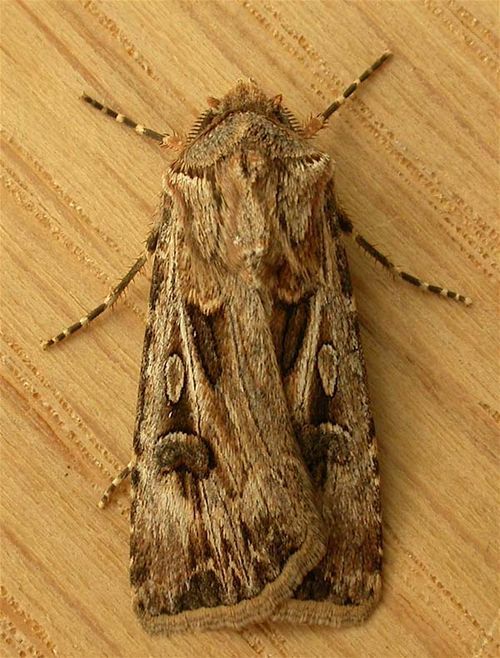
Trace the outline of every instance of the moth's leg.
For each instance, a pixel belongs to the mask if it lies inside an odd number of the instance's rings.
[[[95,108],[105,114],[111,117],[116,121],[125,125],[131,128],[136,132],[144,136],[152,139],[163,145],[169,145],[170,136],[150,129],[126,116],[100,103],[100,102],[85,94],[82,94],[81,98]]]
[[[157,234],[156,226],[148,238],[144,252],[137,260],[128,272],[101,303],[90,311],[76,322],[66,328],[58,334],[42,343],[42,348],[45,349],[55,344],[60,342],[80,329],[87,325],[115,303],[147,261],[149,255],[154,252],[156,246]]]
[[[332,102],[325,111],[315,117],[312,117],[304,127],[304,132],[307,137],[311,137],[313,135],[326,125],[326,123],[330,116],[341,107],[348,97],[354,93],[361,83],[367,80],[375,70],[379,68],[392,54],[390,51],[386,51],[354,81],[343,91],[343,93]]]
[[[428,283],[396,266],[391,260],[370,243],[359,233],[355,230],[351,221],[345,214],[337,210],[337,215],[340,228],[343,232],[351,236],[354,240],[365,252],[371,256],[386,269],[405,281],[421,289],[468,305],[472,304],[472,300],[463,295],[437,285]]]
[[[110,499],[114,492],[126,478],[130,475],[131,471],[135,464],[135,457],[120,471],[107,488],[103,494],[98,504],[98,508],[102,509],[109,503]]]

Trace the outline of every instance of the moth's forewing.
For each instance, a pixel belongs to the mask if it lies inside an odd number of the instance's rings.
[[[315,487],[318,508],[322,515],[327,536],[327,551],[323,559],[306,577],[297,590],[293,599],[280,609],[276,616],[284,619],[339,625],[360,621],[368,615],[379,600],[381,591],[382,538],[377,450],[358,323],[345,251],[339,235],[331,179],[323,194],[318,190],[320,201],[315,208],[311,223],[311,232],[302,243],[303,250],[313,240],[319,240],[322,261],[317,273],[317,284],[313,293],[294,304],[278,305],[273,321],[279,338],[276,342],[287,347],[278,355],[289,408],[296,434]]]

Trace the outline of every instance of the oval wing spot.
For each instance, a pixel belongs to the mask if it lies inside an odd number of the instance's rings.
[[[202,438],[196,435],[179,432],[173,432],[164,435],[159,438],[155,450],[155,455],[158,467],[162,473],[166,474],[176,471],[186,471],[201,478],[206,477],[210,469],[210,454],[208,446]]]
[[[317,361],[318,369],[324,391],[327,396],[333,396],[335,392],[337,380],[338,368],[338,355],[332,344],[324,344],[321,348],[318,353]]]
[[[166,388],[168,399],[174,404],[178,402],[180,398],[184,384],[185,378],[185,369],[181,358],[176,354],[172,354],[167,360],[165,366]]]

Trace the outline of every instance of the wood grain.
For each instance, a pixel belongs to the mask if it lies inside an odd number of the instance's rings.
[[[133,2],[3,0],[2,5],[2,331],[3,380],[2,505],[2,656],[174,657],[449,657],[492,658],[498,652],[498,495],[496,455],[499,420],[497,350],[498,142],[498,99],[495,81],[498,70],[498,5],[494,0],[336,1]],[[380,446],[386,550],[384,600],[367,624],[347,631],[269,623],[241,631],[150,638],[141,630],[131,611],[128,578],[128,487],[104,513],[97,510],[98,497],[114,473],[129,460],[149,277],[143,276],[117,308],[87,331],[45,354],[38,344],[100,301],[138,255],[151,222],[168,154],[79,102],[83,90],[154,128],[187,131],[209,95],[221,95],[240,77],[254,77],[270,93],[283,93],[287,105],[300,117],[319,111],[388,46],[395,55],[336,115],[318,141],[336,159],[338,194],[358,229],[409,271],[472,296],[475,303],[470,309],[426,295],[390,278],[353,246],[349,246]]]

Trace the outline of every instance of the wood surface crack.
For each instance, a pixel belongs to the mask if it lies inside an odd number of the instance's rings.
[[[430,568],[426,565],[424,561],[419,558],[413,553],[407,549],[391,527],[384,521],[384,529],[385,533],[389,534],[404,554],[407,555],[420,571],[425,574],[442,596],[449,600],[458,611],[481,633],[486,634],[486,631],[480,623],[450,590],[448,590],[438,577],[433,574]]]
[[[495,57],[500,46],[500,41],[494,33],[483,25],[482,24],[477,17],[470,13],[466,8],[459,4],[454,0],[447,0],[447,5],[450,11],[462,24],[467,29],[475,33],[478,38],[487,46],[491,48]]]
[[[276,625],[269,622],[265,622],[257,625],[258,628],[267,639],[276,651],[276,655],[282,658],[290,658],[291,654],[289,644],[286,638],[278,629]]]
[[[493,658],[500,654],[500,643],[495,638],[497,633],[500,616],[498,611],[487,631],[479,637],[478,646],[472,655],[472,658],[487,658],[487,655]]]
[[[0,175],[0,179],[6,189],[23,209],[33,215],[46,230],[73,256],[89,270],[93,273],[96,278],[111,287],[114,282],[81,247],[77,246],[62,230],[40,202],[35,202],[34,195],[15,173],[5,163],[0,162],[4,170]],[[137,306],[122,296],[120,303],[130,309],[143,323],[146,317],[145,312],[140,310]]]
[[[468,35],[466,31],[462,28],[461,21],[454,14],[454,12],[460,13],[461,18],[465,18],[468,13],[453,2],[448,2],[449,10],[459,24],[458,25],[447,17],[446,12],[446,7],[431,0],[421,0],[423,6],[433,14],[446,28],[450,33],[459,38],[461,42],[465,44],[474,55],[496,75],[500,72],[497,57],[486,54],[473,38]],[[471,32],[471,22],[474,23],[473,17],[469,13],[469,24],[466,29]],[[488,34],[489,30],[484,33]]]
[[[139,51],[132,41],[115,22],[114,20],[107,16],[104,12],[94,0],[81,0],[82,7],[89,12],[99,23],[106,31],[110,33],[113,38],[118,40],[123,47],[128,56],[132,58],[149,77],[156,81],[160,81],[160,79],[153,69],[151,65]]]
[[[484,402],[478,402],[479,406],[488,414],[497,425],[500,424],[500,414],[497,410],[492,408],[488,403]]]
[[[41,559],[35,547],[27,544],[20,536],[16,535],[13,528],[3,527],[3,540],[9,544],[16,552],[16,558],[19,563],[20,574],[24,574],[23,579],[28,581],[34,588],[42,579],[44,585],[54,598],[75,616],[79,620],[80,628],[86,628],[81,632],[86,633],[92,632],[94,637],[99,636],[101,645],[100,657],[109,655],[113,657],[122,655],[120,648],[114,641],[113,637],[106,632],[101,620],[95,607],[84,603],[80,593],[69,589],[60,584],[60,574],[54,570],[53,561],[57,559],[55,555]],[[67,560],[72,556],[66,555]],[[62,563],[55,563],[62,567]],[[74,639],[80,641],[80,637]]]
[[[19,345],[2,330],[0,330],[0,337],[15,355],[25,369],[27,369],[36,380],[36,384],[29,380],[8,356],[4,353],[0,352],[4,364],[21,386],[24,391],[29,393],[31,397],[43,410],[45,415],[55,422],[60,436],[65,435],[72,445],[75,446],[88,463],[97,467],[107,483],[122,466],[110,452],[101,444],[57,388],[52,385]],[[76,432],[71,429],[60,414],[40,391],[40,386],[51,394],[57,401],[62,409],[85,437],[85,441],[81,440]],[[99,454],[99,458],[90,452],[87,445],[91,445]],[[117,502],[121,512],[125,514],[128,513],[128,506],[124,507]],[[92,484],[94,489],[100,491],[102,485]],[[107,462],[109,469],[101,460]]]
[[[72,198],[43,166],[20,144],[15,140],[13,136],[7,134],[5,130],[1,128],[0,132],[4,138],[4,142],[2,148],[4,155],[12,158],[14,153],[26,163],[30,165],[39,176],[48,188],[53,191],[62,202],[75,213],[77,214],[82,223],[90,229],[112,250],[124,258],[130,256],[120,249],[120,245],[107,233],[103,230],[102,226],[96,223],[85,213],[83,208]],[[12,152],[8,147],[12,147]],[[24,188],[27,191],[26,185]]]
[[[38,28],[44,41],[53,46],[58,53],[68,64],[71,68],[78,72],[87,80],[91,80],[93,85],[97,86],[98,81],[94,74],[94,71],[84,67],[81,58],[76,56],[72,50],[70,50],[51,28],[40,19],[41,12],[37,15],[35,5],[41,6],[41,3],[25,3],[21,0],[16,0],[18,5],[23,9],[30,18],[32,23]]]
[[[2,618],[0,624],[0,634],[7,646],[15,649],[19,656],[29,654],[38,658],[45,658],[48,654],[59,655],[56,646],[50,638],[48,631],[31,615],[26,612],[18,601],[7,589],[4,585],[0,585],[0,603],[2,610]]]

